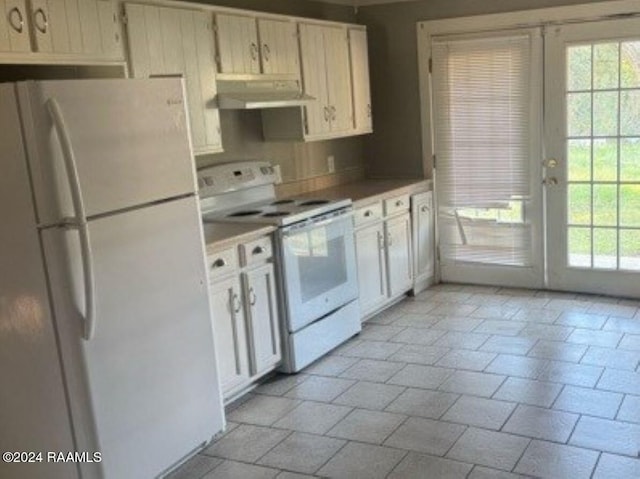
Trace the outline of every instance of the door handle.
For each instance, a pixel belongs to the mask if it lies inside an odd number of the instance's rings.
[[[24,29],[24,18],[22,13],[17,7],[13,7],[8,14],[9,23],[12,28],[18,33],[22,33]],[[17,19],[17,25],[15,20]]]
[[[257,298],[253,288],[251,287],[249,290],[249,295],[250,305],[253,306],[256,304],[257,300]]]
[[[250,51],[251,59],[255,61],[256,59],[257,61],[258,53],[258,47],[256,43],[254,42],[253,41],[250,45]]]
[[[550,158],[548,159],[543,161],[543,166],[550,169],[555,168],[556,168],[558,164],[558,160],[554,158]]]
[[[558,185],[559,181],[556,177],[549,177],[544,179],[543,179],[542,183],[545,185],[549,186],[553,186]]]
[[[34,24],[37,30],[43,34],[46,34],[48,29],[48,20],[46,14],[42,8],[38,8],[34,13],[33,18]]]
[[[265,61],[269,61],[270,59],[270,49],[268,45],[269,44],[264,43],[263,46],[263,58]]]
[[[329,119],[330,111],[328,106],[325,106],[324,109],[324,118],[325,122],[328,122],[330,118]]]
[[[242,305],[237,294],[233,292],[232,300],[232,304],[233,312],[237,314],[241,311],[242,307]]]
[[[84,284],[85,308],[84,340],[91,340],[95,334],[97,318],[95,299],[95,282],[92,250],[88,225],[75,156],[70,137],[60,105],[55,98],[50,98],[46,104],[55,129],[60,141],[75,216],[70,225],[78,230],[80,240],[81,258],[83,270]]]

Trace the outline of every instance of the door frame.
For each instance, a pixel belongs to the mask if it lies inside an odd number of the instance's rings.
[[[640,16],[640,9],[636,0],[611,1],[494,14],[463,17],[439,20],[422,21],[417,23],[417,44],[421,121],[423,169],[425,176],[433,179],[437,184],[437,169],[434,163],[435,153],[431,89],[431,43],[434,36],[490,32],[500,30],[533,28],[538,27],[544,30],[550,26],[567,23],[582,22],[611,19],[621,15]],[[461,275],[460,281],[487,282],[486,275],[481,265],[467,268],[468,275]],[[512,281],[507,266],[504,274],[494,274],[491,278],[493,283],[499,280],[504,284],[508,284],[515,287],[521,285]],[[441,280],[441,267],[439,259],[439,236],[435,235],[436,281]],[[548,261],[546,240],[544,242],[543,251],[545,264],[544,273],[544,286],[548,287],[547,268]],[[542,182],[542,162],[545,157],[545,146],[543,141],[541,155],[538,163],[540,175],[537,179]],[[542,212],[543,236],[546,229],[546,199],[543,191],[543,205]],[[438,210],[437,197],[434,197],[434,211]],[[437,233],[437,214],[435,214],[435,224]]]

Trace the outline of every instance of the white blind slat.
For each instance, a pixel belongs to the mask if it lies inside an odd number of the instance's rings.
[[[510,201],[530,197],[530,169],[532,74],[532,41],[530,33],[509,33],[505,35],[462,39],[453,37],[435,39],[432,44],[433,66],[432,78],[433,98],[434,140],[437,158],[437,188],[441,225],[440,238],[442,262],[465,261],[514,266],[527,266],[531,264],[531,229],[527,224],[491,221],[466,221],[460,218],[460,210],[493,208],[497,205],[508,205]]]

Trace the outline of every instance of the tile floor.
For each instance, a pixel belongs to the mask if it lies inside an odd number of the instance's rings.
[[[350,479],[403,478],[519,478],[640,478],[640,301],[548,292],[440,284],[414,298],[407,299],[367,322],[361,334],[296,376],[278,376],[259,387],[228,411],[229,431],[172,475],[171,479],[273,478],[284,479],[327,477]]]

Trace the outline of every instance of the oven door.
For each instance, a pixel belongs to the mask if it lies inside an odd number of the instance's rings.
[[[280,230],[282,281],[287,312],[289,332],[294,332],[348,303],[357,298],[358,291],[352,214],[349,210],[322,216],[301,224],[286,227]]]

